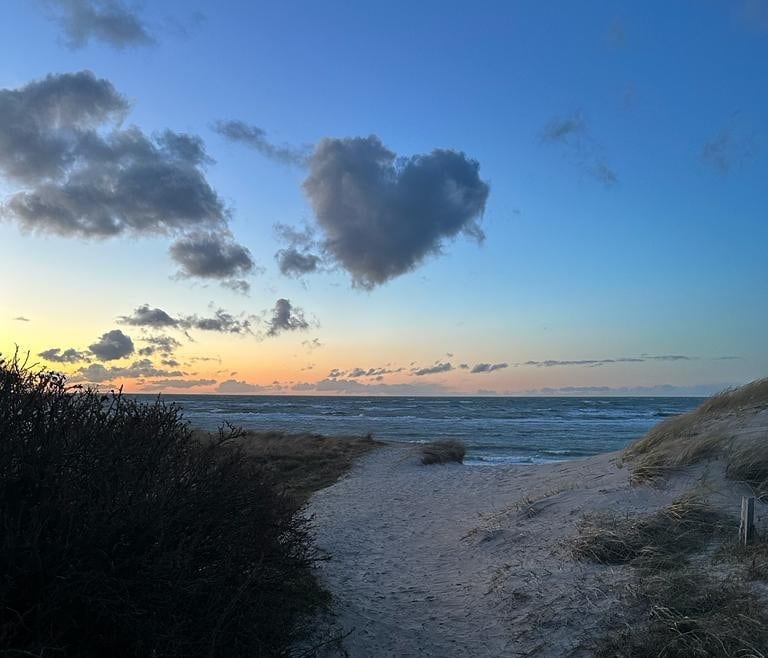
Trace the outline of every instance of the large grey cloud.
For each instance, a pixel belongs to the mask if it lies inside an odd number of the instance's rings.
[[[69,348],[64,350],[60,348],[50,348],[39,353],[38,355],[50,362],[61,363],[75,363],[87,360],[88,358],[88,353],[79,351],[73,348]]]
[[[206,178],[204,167],[211,162],[199,137],[167,130],[150,137],[134,126],[123,128],[120,123],[129,109],[129,102],[106,80],[97,78],[89,71],[51,75],[16,89],[0,89],[0,175],[17,188],[0,206],[0,217],[16,222],[23,230],[89,239],[101,239],[120,236],[182,235],[171,251],[185,275],[229,281],[253,272],[253,262],[247,249],[235,243],[228,230],[229,210]]]
[[[489,185],[479,177],[479,163],[458,151],[437,149],[427,154],[401,158],[386,148],[375,135],[366,138],[324,139],[317,144],[309,162],[309,175],[302,185],[325,237],[323,244],[326,251],[351,274],[354,285],[371,288],[417,267],[428,255],[439,253],[445,240],[462,233],[481,240],[483,235],[478,222],[484,210],[489,191]]]
[[[302,309],[293,306],[289,300],[284,298],[281,298],[277,300],[268,323],[266,332],[268,336],[275,336],[283,332],[288,331],[305,330],[309,328],[310,324],[305,318]]]
[[[119,0],[44,0],[52,16],[60,25],[64,33],[66,44],[72,49],[82,48],[92,40],[103,42],[118,49],[134,46],[151,44],[154,40],[142,19],[123,2]]]
[[[120,330],[116,329],[105,333],[101,336],[99,340],[89,346],[90,351],[98,360],[107,361],[120,359],[131,355],[134,351],[134,345],[132,339]]]
[[[306,166],[311,149],[310,147],[296,147],[288,145],[277,145],[268,140],[264,130],[256,126],[247,124],[239,120],[219,120],[214,125],[214,130],[221,135],[232,141],[244,144],[267,158],[280,163],[302,167]]]

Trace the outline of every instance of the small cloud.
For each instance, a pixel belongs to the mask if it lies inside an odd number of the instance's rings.
[[[317,349],[324,347],[324,344],[320,342],[318,338],[314,338],[314,339],[302,341],[302,345],[310,352]]]
[[[278,163],[300,167],[306,167],[312,147],[308,146],[297,147],[288,145],[276,145],[268,139],[265,130],[238,120],[219,120],[213,126],[214,131],[231,141],[243,144],[265,157]]]
[[[187,374],[178,370],[172,371],[156,368],[149,359],[141,359],[126,367],[116,366],[106,367],[101,364],[92,364],[78,369],[79,380],[95,383],[113,382],[125,379],[132,379],[154,377],[163,377],[167,378],[184,376]]]
[[[246,317],[236,317],[225,310],[220,308],[214,312],[214,315],[210,317],[201,317],[197,315],[191,315],[179,320],[179,325],[185,329],[194,329],[213,332],[239,334],[252,334],[251,323],[252,316]]]
[[[757,149],[756,141],[753,135],[740,135],[735,126],[725,128],[703,145],[700,157],[701,162],[710,167],[720,175],[727,176],[735,166],[744,164],[755,156]]]
[[[119,330],[117,329],[104,333],[99,340],[89,346],[90,352],[97,358],[102,361],[107,361],[120,359],[131,355],[134,351],[134,345],[132,339]]]
[[[175,327],[179,324],[178,320],[172,317],[166,312],[159,308],[150,308],[148,304],[143,304],[135,309],[131,315],[118,317],[118,323],[136,326],[157,328],[168,327]]]
[[[501,363],[478,363],[471,369],[471,373],[475,374],[478,373],[487,373],[502,369],[508,368],[508,363],[503,362]]]
[[[542,140],[546,142],[559,143],[568,142],[587,133],[587,129],[586,124],[580,112],[576,112],[569,116],[552,118],[542,131]]]
[[[211,232],[196,232],[179,239],[170,246],[170,255],[181,267],[179,275],[183,277],[194,277],[220,280],[223,285],[242,293],[247,293],[251,286],[241,278],[254,272],[255,265],[250,252],[247,248],[237,243],[229,236]]]
[[[133,46],[150,45],[155,42],[144,22],[136,12],[131,10],[120,0],[45,0],[45,4],[49,9],[51,17],[59,24],[63,31],[66,45],[73,50],[84,48],[91,40],[105,43],[118,50]]]
[[[294,307],[288,299],[281,298],[277,300],[273,310],[271,319],[269,321],[267,331],[267,336],[275,336],[286,331],[301,331],[309,328],[309,323],[305,320],[303,310],[297,307]]]
[[[74,363],[88,360],[88,353],[79,351],[73,348],[69,348],[63,351],[59,348],[52,348],[47,350],[42,351],[37,355],[50,362],[61,363]]]
[[[220,393],[229,394],[240,394],[255,393],[274,392],[280,389],[274,385],[265,386],[256,384],[252,384],[245,381],[240,381],[233,379],[229,379],[222,382],[217,386],[216,391]]]
[[[438,363],[432,366],[420,368],[416,369],[411,372],[417,376],[421,376],[440,373],[446,372],[450,371],[454,369],[450,362],[444,362],[442,363]]]
[[[186,389],[212,385],[217,381],[213,379],[197,379],[193,380],[173,379],[162,379],[149,382],[141,389],[147,391],[157,391],[167,389]]]
[[[25,322],[30,322],[30,319],[23,316],[17,316],[13,318],[14,321]]]
[[[587,124],[581,112],[577,111],[569,115],[553,118],[545,126],[541,134],[541,143],[559,146],[567,157],[580,169],[607,187],[611,187],[617,183],[618,179],[616,172],[607,164],[601,153],[601,148],[593,138]]]

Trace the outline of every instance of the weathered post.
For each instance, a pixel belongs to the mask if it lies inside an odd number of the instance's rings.
[[[741,514],[739,532],[739,542],[744,545],[750,542],[753,537],[755,528],[754,527],[755,497],[742,496]]]

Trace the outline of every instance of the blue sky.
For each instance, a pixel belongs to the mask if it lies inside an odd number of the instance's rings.
[[[24,233],[12,216],[0,222],[0,273],[15,284],[1,303],[0,346],[5,352],[16,342],[37,353],[52,347],[83,349],[143,303],[177,314],[204,314],[213,307],[260,317],[282,297],[304,310],[308,327],[276,336],[201,334],[178,349],[185,380],[214,381],[191,389],[208,393],[230,378],[245,392],[276,385],[275,392],[290,392],[297,383],[323,382],[334,367],[345,373],[340,392],[465,392],[488,388],[502,393],[571,386],[610,386],[624,390],[670,384],[687,393],[747,381],[768,373],[765,328],[768,324],[768,211],[766,142],[768,138],[768,2],[486,2],[356,3],[146,2],[126,5],[155,41],[119,48],[98,38],[73,50],[45,2],[6,0],[0,13],[0,89],[16,89],[44,76],[88,70],[108,81],[133,104],[125,120],[151,135],[166,129],[200,135],[212,160],[205,170],[206,179],[231,209],[230,231],[256,263],[247,298],[212,282],[174,278],[168,238],[139,236],[99,240]],[[262,129],[274,145],[312,146],[324,138],[376,136],[400,157],[452,148],[479,162],[479,176],[491,186],[481,222],[486,237],[481,245],[463,236],[441,239],[442,253],[368,291],[352,287],[344,265],[330,261],[324,271],[296,279],[283,276],[276,267],[274,223],[321,228],[301,185],[307,170],[272,160],[215,132],[214,121],[236,119]],[[528,365],[524,362],[621,359],[643,355],[689,357],[601,364]],[[385,362],[404,369],[378,380],[348,377],[353,368],[383,367]],[[222,362],[193,376],[188,366],[193,355],[217,357]],[[508,367],[472,376],[458,364],[506,363]],[[428,376],[413,376],[413,369],[446,362],[452,369]],[[168,376],[129,378],[127,386],[138,390]],[[18,190],[18,184],[0,175],[0,191],[7,197]],[[75,378],[83,376],[81,363],[66,366]],[[311,350],[302,343],[315,337],[324,347]],[[137,355],[125,355],[126,371]]]

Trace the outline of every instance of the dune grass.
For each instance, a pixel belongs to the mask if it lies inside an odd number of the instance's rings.
[[[466,447],[461,441],[449,439],[451,440],[441,440],[423,444],[420,448],[422,464],[426,465],[456,463],[462,464],[466,453]]]
[[[329,599],[311,572],[317,558],[306,521],[293,500],[281,493],[275,472],[247,454],[238,430],[224,430],[202,442],[194,439],[178,408],[161,403],[142,404],[114,393],[105,396],[93,390],[70,387],[59,374],[29,370],[15,359],[0,361],[0,653],[7,656],[72,657],[293,656],[297,643],[308,648],[321,642],[314,614],[327,608]]]
[[[706,459],[721,458],[725,460],[727,478],[749,482],[759,493],[768,494],[768,420],[748,430],[741,431],[734,429],[729,417],[737,412],[743,416],[768,409],[768,378],[755,381],[739,388],[725,391],[709,399],[693,411],[667,420],[656,426],[624,451],[623,458],[629,463],[634,481],[652,481],[678,469]]]
[[[596,643],[593,655],[599,658],[688,658],[694,656],[717,658],[731,658],[735,656],[761,658],[766,655],[768,644],[768,617],[761,599],[739,579],[717,577],[694,568],[686,568],[640,578],[633,588],[632,604],[642,609],[638,619],[602,636]]]
[[[692,495],[686,495],[668,506],[650,514],[620,517],[602,514],[585,517],[571,543],[571,550],[576,558],[604,564],[630,564],[636,567],[657,570],[677,567],[685,561],[687,555],[701,551],[709,541],[729,530],[735,532],[735,522],[711,508],[706,502]]]
[[[302,506],[313,492],[331,485],[349,469],[357,459],[367,452],[383,445],[369,435],[362,437],[330,437],[311,433],[293,434],[276,431],[254,431],[248,430],[240,433],[236,441],[245,454],[253,463],[271,473],[279,487],[298,507]],[[210,433],[196,431],[195,435],[202,440],[214,438]]]

